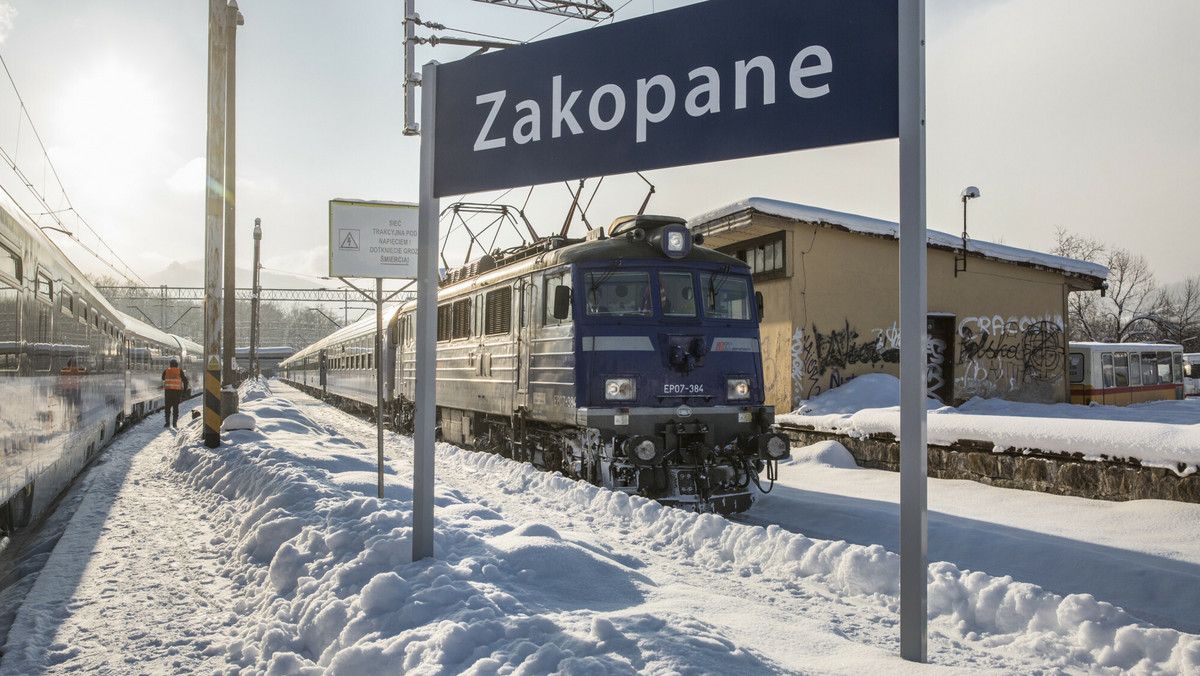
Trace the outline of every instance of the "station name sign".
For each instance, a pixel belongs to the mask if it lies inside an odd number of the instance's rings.
[[[330,201],[330,277],[393,278],[417,278],[418,225],[418,205],[392,202],[335,199]]]
[[[898,137],[898,33],[896,0],[714,0],[438,66],[434,194],[441,196],[882,139]]]

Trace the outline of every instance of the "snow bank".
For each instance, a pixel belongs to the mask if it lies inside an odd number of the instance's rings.
[[[438,492],[434,559],[411,562],[411,492],[379,500],[346,487],[339,475],[372,469],[344,451],[362,446],[307,418],[287,400],[259,392],[242,400],[258,423],[256,429],[231,432],[227,444],[214,450],[200,444],[198,425],[181,443],[172,466],[193,486],[211,495],[211,516],[223,533],[213,545],[224,548],[227,577],[241,588],[241,599],[227,621],[235,638],[222,647],[233,672],[281,674],[446,673],[550,673],[628,674],[652,672],[735,673],[764,667],[750,651],[699,620],[674,627],[643,605],[647,581],[633,557],[575,539],[542,523],[511,523],[495,511],[450,489]],[[811,588],[811,596],[856,598],[893,624],[898,607],[898,556],[882,547],[813,539],[779,529],[740,525],[713,514],[694,514],[568,479],[494,456],[438,445],[437,462],[476,473],[497,491],[526,496],[541,509],[579,517],[601,531],[619,533],[624,544],[671,551],[690,568],[719,576],[753,577],[769,589]],[[1061,668],[1195,673],[1200,667],[1200,638],[1138,624],[1117,608],[1086,595],[1058,596],[1037,587],[937,563],[929,567],[929,608],[934,640],[961,642],[983,651],[1012,646]],[[565,626],[562,618],[581,614],[591,619],[583,631]],[[837,462],[837,445],[816,450],[812,457]]]
[[[973,398],[957,408],[942,406],[932,399],[928,400],[927,432],[929,444],[948,445],[960,440],[988,441],[996,451],[1037,449],[1048,452],[1078,453],[1089,459],[1135,459],[1148,466],[1171,468],[1184,476],[1196,471],[1200,456],[1200,399],[1154,402],[1124,407],[1018,403],[999,399]],[[777,421],[858,437],[887,432],[899,436],[899,379],[887,374],[865,374],[811,400],[802,402],[794,413],[777,416]]]

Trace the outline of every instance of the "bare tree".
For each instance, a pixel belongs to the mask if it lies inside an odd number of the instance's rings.
[[[1099,292],[1072,292],[1068,299],[1068,333],[1071,340],[1102,341],[1156,340],[1162,337],[1155,321],[1161,315],[1162,303],[1150,266],[1143,256],[1118,247],[1110,247],[1092,238],[1073,234],[1059,227],[1056,231],[1056,245],[1052,253],[1071,258],[1103,263],[1109,268],[1107,292],[1103,295]]]
[[[1160,327],[1161,338],[1183,345],[1186,351],[1193,352],[1200,351],[1200,277],[1193,276],[1168,289],[1161,290],[1156,304],[1159,308],[1160,316],[1155,318],[1155,323]]]
[[[1068,335],[1070,340],[1095,342],[1103,340],[1108,333],[1103,329],[1100,308],[1101,294],[1095,291],[1076,291],[1068,295]],[[1106,247],[1097,240],[1070,233],[1058,226],[1055,233],[1056,243],[1052,253],[1064,257],[1092,262],[1103,260]]]
[[[1153,272],[1142,254],[1134,254],[1123,248],[1109,249],[1106,265],[1109,269],[1107,303],[1102,304],[1100,314],[1103,324],[1109,328],[1111,337],[1117,342],[1125,342],[1158,338],[1142,326],[1148,317],[1159,314],[1156,302],[1159,296]]]

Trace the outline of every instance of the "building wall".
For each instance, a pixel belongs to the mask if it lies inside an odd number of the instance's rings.
[[[899,376],[899,248],[896,240],[754,213],[753,225],[786,231],[786,274],[781,278],[755,283],[764,296],[764,320],[761,328],[767,402],[780,411],[793,411],[799,403],[863,374],[881,372]],[[945,325],[945,336],[931,336],[929,373],[931,393],[946,383],[947,403],[956,404],[975,396],[1050,403],[1067,401],[1065,317],[1066,313],[1066,281],[1060,273],[971,256],[964,271],[955,276],[955,251],[928,249],[928,312]]]

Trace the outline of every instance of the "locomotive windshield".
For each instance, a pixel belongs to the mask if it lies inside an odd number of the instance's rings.
[[[619,271],[610,270],[586,273],[585,281],[587,309],[587,314],[593,316],[649,316],[653,314],[650,291],[650,279],[648,272]]]
[[[744,277],[732,276],[728,273],[701,273],[700,277],[704,314],[710,318],[748,320],[753,319],[753,310],[747,281]]]
[[[748,280],[743,276],[722,272],[696,274],[684,271],[661,271],[652,277],[647,271],[611,270],[589,271],[584,276],[587,315],[599,317],[636,317],[695,318],[701,313],[709,319],[739,320],[753,320],[754,313]]]

